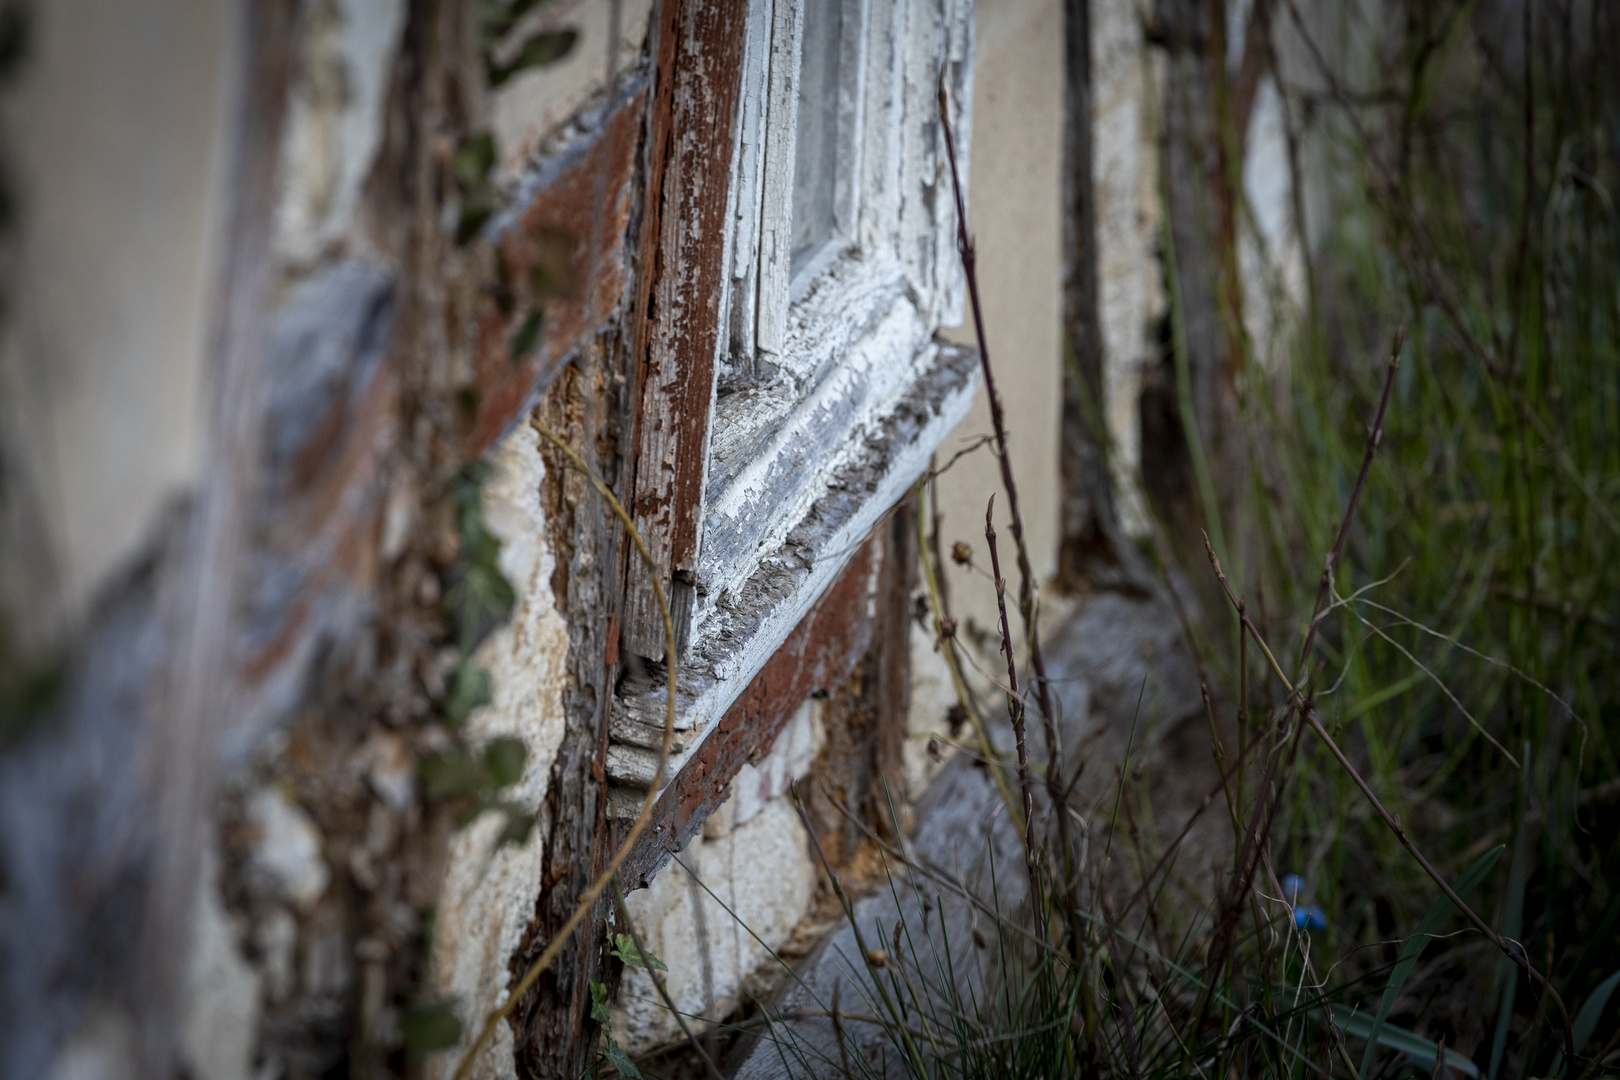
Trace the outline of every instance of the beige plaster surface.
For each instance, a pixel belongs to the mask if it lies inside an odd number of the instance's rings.
[[[804,829],[789,798],[778,797],[764,804],[747,822],[731,826],[725,806],[710,819],[703,833],[658,874],[649,888],[628,895],[626,904],[647,949],[667,964],[666,988],[682,1013],[708,1018],[724,1018],[737,1008],[748,989],[758,989],[756,973],[775,962],[765,948],[780,949],[809,909],[818,874]],[[627,969],[612,1013],[611,1034],[632,1054],[681,1039],[681,1031],[644,970]],[[697,885],[681,864],[695,872],[702,885]],[[692,1020],[694,1031],[710,1025]]]
[[[1035,576],[1042,581],[1055,573],[1060,521],[1058,443],[1062,398],[1061,296],[1063,81],[1062,5],[1058,0],[981,0],[977,3],[969,225],[976,244],[989,350],[1005,411],[1008,436]],[[949,562],[949,548],[956,539],[971,544],[975,565],[990,572],[985,533],[986,500],[995,492],[997,538],[1010,591],[1017,589],[1007,504],[993,453],[986,446],[961,459],[938,483],[948,586],[956,617],[988,631],[995,625],[995,591],[986,576]],[[939,463],[992,429],[987,399],[982,389],[968,418],[940,447]],[[974,342],[970,314],[963,325],[945,333],[955,341]]]
[[[628,895],[626,905],[645,947],[668,966],[665,987],[681,1012],[711,1019],[724,1018],[741,1003],[746,992],[760,989],[761,977],[778,974],[769,951],[782,947],[809,909],[818,875],[805,830],[788,795],[790,784],[807,776],[825,738],[817,700],[806,700],[765,758],[745,766],[731,784],[731,794],[682,852],[658,872],[648,888]],[[612,1014],[612,1036],[633,1054],[678,1040],[682,1032],[645,971],[627,968]],[[695,1031],[709,1025],[694,1020]]]
[[[223,203],[227,113],[231,102],[229,5],[205,0],[56,0],[31,6],[35,34],[18,84],[0,107],[8,176],[19,200],[15,263],[6,278],[1,405],[16,446],[7,447],[44,520],[42,566],[36,567],[30,621],[74,618],[97,587],[149,534],[164,502],[192,484],[199,471],[204,419],[205,354]]]

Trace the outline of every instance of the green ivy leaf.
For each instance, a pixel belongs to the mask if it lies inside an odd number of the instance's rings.
[[[549,2],[549,0],[485,0],[481,6],[481,15],[486,41],[493,42],[510,30],[516,22],[530,11]]]
[[[629,966],[655,969],[668,972],[667,966],[650,951],[644,954],[637,950],[634,938],[631,934],[614,934],[613,939],[614,945],[612,955]]]
[[[532,351],[536,346],[543,323],[543,314],[536,309],[529,314],[512,338],[510,359],[515,362]]]
[[[535,823],[534,816],[520,806],[506,806],[507,820],[497,841],[497,848],[510,844],[520,846],[527,841]]]
[[[488,130],[468,136],[457,149],[453,167],[454,178],[464,190],[471,190],[483,184],[496,160],[496,144],[493,136]]]
[[[499,86],[517,74],[531,67],[547,65],[562,59],[571,52],[578,38],[577,31],[570,29],[538,33],[526,41],[515,58],[508,64],[489,67],[489,78],[491,86]]]
[[[517,782],[521,778],[527,755],[527,747],[520,738],[504,736],[492,740],[483,750],[485,766],[492,783],[497,789],[506,787]]]
[[[470,534],[482,530],[482,511],[481,496],[482,486],[492,473],[492,467],[488,462],[480,460],[468,464],[459,471],[452,484],[458,532],[464,544]]]
[[[604,984],[593,980],[589,983],[592,1000],[591,1013],[592,1019],[598,1023],[605,1025],[610,1022],[610,1014],[606,1004],[607,989]]]
[[[610,1036],[604,1054],[607,1061],[623,1076],[640,1080],[642,1075],[631,1060]]]
[[[459,647],[464,655],[470,655],[486,634],[505,620],[515,605],[516,599],[513,588],[493,565],[495,552],[499,549],[499,541],[486,533],[463,551],[472,559],[458,568],[449,596],[451,613],[456,625]]]
[[[60,665],[29,666],[18,662],[9,655],[0,652],[0,749],[22,738],[44,719],[59,700],[66,683],[64,671]]]
[[[465,661],[458,665],[452,677],[450,693],[446,700],[445,711],[448,718],[454,725],[459,725],[476,709],[492,702],[492,685],[489,673],[484,669]]]
[[[430,799],[435,800],[471,794],[486,786],[489,780],[484,763],[462,747],[453,747],[444,751],[426,755],[418,762],[418,772],[423,782],[425,795]]]
[[[495,213],[496,208],[494,195],[482,187],[465,193],[461,201],[456,230],[456,244],[464,246],[476,236]]]
[[[456,520],[460,546],[447,601],[463,657],[470,655],[483,636],[508,617],[516,602],[515,591],[497,567],[501,541],[486,529],[482,511],[481,489],[490,472],[490,465],[477,461],[461,470],[453,485]]]
[[[413,1055],[420,1056],[433,1051],[448,1049],[461,1041],[462,1026],[449,1000],[426,1000],[405,1008],[400,1017],[400,1031],[406,1050]]]

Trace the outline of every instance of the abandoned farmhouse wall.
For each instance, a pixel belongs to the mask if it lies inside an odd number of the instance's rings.
[[[916,478],[990,431],[954,248],[955,217],[933,100],[942,69],[961,139],[990,338],[1040,578],[1058,575],[1064,523],[1066,37],[1077,11],[1090,10],[1091,137],[1103,404],[1124,533],[1140,534],[1144,388],[1162,375],[1161,123],[1167,61],[1131,0],[865,0],[864,102],[893,126],[838,159],[860,163],[854,223],[833,217],[864,253],[805,294],[760,236],[739,239],[748,191],[767,234],[777,132],[767,117],[792,95],[759,57],[802,9],[780,0],[558,0],[532,7],[437,0],[66,0],[36,7],[25,65],[0,94],[5,169],[17,199],[3,266],[0,563],[6,727],[0,741],[0,1074],[23,1076],[303,1077],[332,1070],[446,1076],[597,877],[651,789],[652,825],[622,867],[627,907],[683,1010],[718,1014],[769,985],[763,950],[695,881],[733,908],[770,948],[802,956],[831,912],[790,789],[796,781],[831,861],[857,879],[872,872],[844,810],[887,829],[885,793],[915,797],[950,750],[952,689],[930,627],[918,617]],[[576,1075],[590,1044],[590,982],[615,986],[611,1031],[628,1050],[649,1050],[678,1036],[640,971],[621,977],[603,942],[620,923],[609,892],[476,1058],[476,1076]],[[656,789],[664,651],[638,555],[596,491],[527,421],[555,431],[628,504],[686,626],[673,755]],[[1247,250],[1256,267],[1296,243],[1282,125],[1261,89],[1243,178],[1262,237]],[[982,569],[985,502],[999,482],[982,448],[933,480],[927,506],[945,543],[967,541]],[[991,656],[994,599],[973,565],[939,565],[968,643]],[[847,314],[853,296],[847,339],[817,328],[816,304]],[[734,313],[778,290],[784,323]],[[1301,272],[1285,253],[1279,298],[1297,297]]]

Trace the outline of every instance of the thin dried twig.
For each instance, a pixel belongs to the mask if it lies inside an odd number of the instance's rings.
[[[993,524],[994,493],[987,502],[985,532],[994,576],[1003,652],[1005,656],[1008,680],[1007,705],[1015,737],[1025,829],[1026,864],[1031,874],[1032,895],[1039,897],[1034,821],[1032,781],[1029,773],[1025,727],[1025,706],[1019,691],[1014,652],[1005,601],[1005,580],[1000,574],[997,540]]]
[[[1068,863],[1074,849],[1068,816],[1063,810],[1066,794],[1061,777],[1063,753],[1039,638],[1033,575],[1008,445],[1004,415],[988,352],[976,266],[976,253],[967,228],[965,206],[942,70],[938,85],[938,113],[945,141],[957,215],[957,244],[971,307],[1004,491],[1007,495],[1010,523],[1020,576],[1019,606],[1048,748],[1047,786],[1057,821],[1063,860]],[[1077,956],[1084,941],[1079,911],[1082,904],[1078,879],[1065,867],[1061,876],[1068,881],[1069,902],[1065,906],[1069,930]]]
[[[1407,328],[1402,324],[1397,329],[1391,349],[1384,386],[1373,426],[1370,430],[1362,463],[1333,547],[1326,559],[1308,630],[1302,646],[1295,682],[1302,682],[1306,663],[1315,640],[1320,615],[1331,597],[1334,579],[1372,461],[1382,438],[1384,420],[1398,370]]]
[[[904,1020],[903,1012],[895,1005],[884,981],[876,969],[875,954],[867,945],[856,917],[854,904],[844,889],[839,877],[827,857],[795,782],[791,788],[796,808],[818,858],[831,883],[834,893],[848,920],[860,954],[884,1007],[890,1014],[894,1027],[900,1031],[905,1051],[919,1068],[923,1066],[924,1058]]]
[[[914,487],[918,505],[917,520],[917,534],[919,561],[933,616],[935,637],[950,673],[958,704],[972,725],[981,758],[985,763],[1008,811],[1015,821],[1019,819],[1018,805],[1003,773],[1003,761],[995,749],[986,723],[962,674],[954,630],[947,634],[947,623],[954,628],[954,620],[950,619],[945,593],[936,575],[935,562],[926,533],[922,509],[926,478],[921,478]]]
[[[1211,986],[1226,962],[1243,897],[1247,895],[1282,800],[1284,789],[1302,738],[1303,726],[1297,726],[1285,756],[1271,755],[1259,789],[1272,795],[1257,802],[1251,826],[1240,845],[1239,858],[1221,912],[1211,952],[1215,960]],[[1376,449],[1381,442],[1384,421],[1398,368],[1406,328],[1402,324],[1395,333],[1378,410],[1371,428],[1363,461],[1333,545],[1325,560],[1319,588],[1299,658],[1299,673],[1293,682],[1284,681],[1290,687],[1290,714],[1309,708],[1309,700],[1294,688],[1295,682],[1303,686],[1322,611],[1331,596],[1333,582]],[[1217,565],[1217,575],[1238,613],[1240,623],[1250,631],[1274,669],[1281,672],[1281,667],[1247,615],[1244,604],[1236,598]],[[1210,999],[1206,993],[1198,1011],[1200,1024]],[[1206,532],[1204,543],[1213,560],[1213,548]],[[1281,776],[1274,788],[1272,781],[1281,771]]]

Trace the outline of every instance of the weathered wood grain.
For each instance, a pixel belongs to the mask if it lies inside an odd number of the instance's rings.
[[[765,109],[764,163],[761,172],[761,198],[759,215],[758,294],[756,314],[756,345],[763,352],[778,354],[784,352],[788,309],[792,225],[791,206],[795,171],[794,139],[797,125],[797,88],[803,21],[802,5],[791,0],[777,0],[772,13]]]
[[[703,822],[729,795],[729,786],[743,764],[769,754],[777,736],[811,693],[828,690],[846,678],[873,642],[873,621],[868,616],[877,570],[886,559],[882,536],[874,536],[865,542],[826,592],[750,682],[706,739],[666,787],[655,806],[651,827],[641,836],[621,872],[636,888],[646,885],[667,859],[666,848],[680,850],[702,826]]]
[[[639,377],[640,410],[636,428],[630,509],[677,608],[690,608],[696,563],[716,364],[722,339],[722,302],[726,289],[726,216],[732,167],[731,153],[743,67],[747,5],[670,1],[675,17],[665,22],[673,36],[668,77],[660,69],[651,135],[653,155],[662,154],[662,167],[649,177],[648,200],[657,205],[656,246],[640,267],[650,286]],[[621,644],[637,655],[656,658],[664,655],[663,629],[644,567],[638,561],[629,565]],[[660,38],[660,65],[665,61],[665,38]]]
[[[538,171],[527,199],[501,225],[498,246],[511,296],[486,295],[479,320],[473,367],[474,413],[465,439],[468,457],[481,456],[532,407],[536,396],[589,338],[618,318],[630,271],[623,238],[634,208],[634,171],[646,108],[646,91],[633,92],[575,145]],[[533,347],[518,352],[513,343],[525,321],[536,313],[542,320]]]

